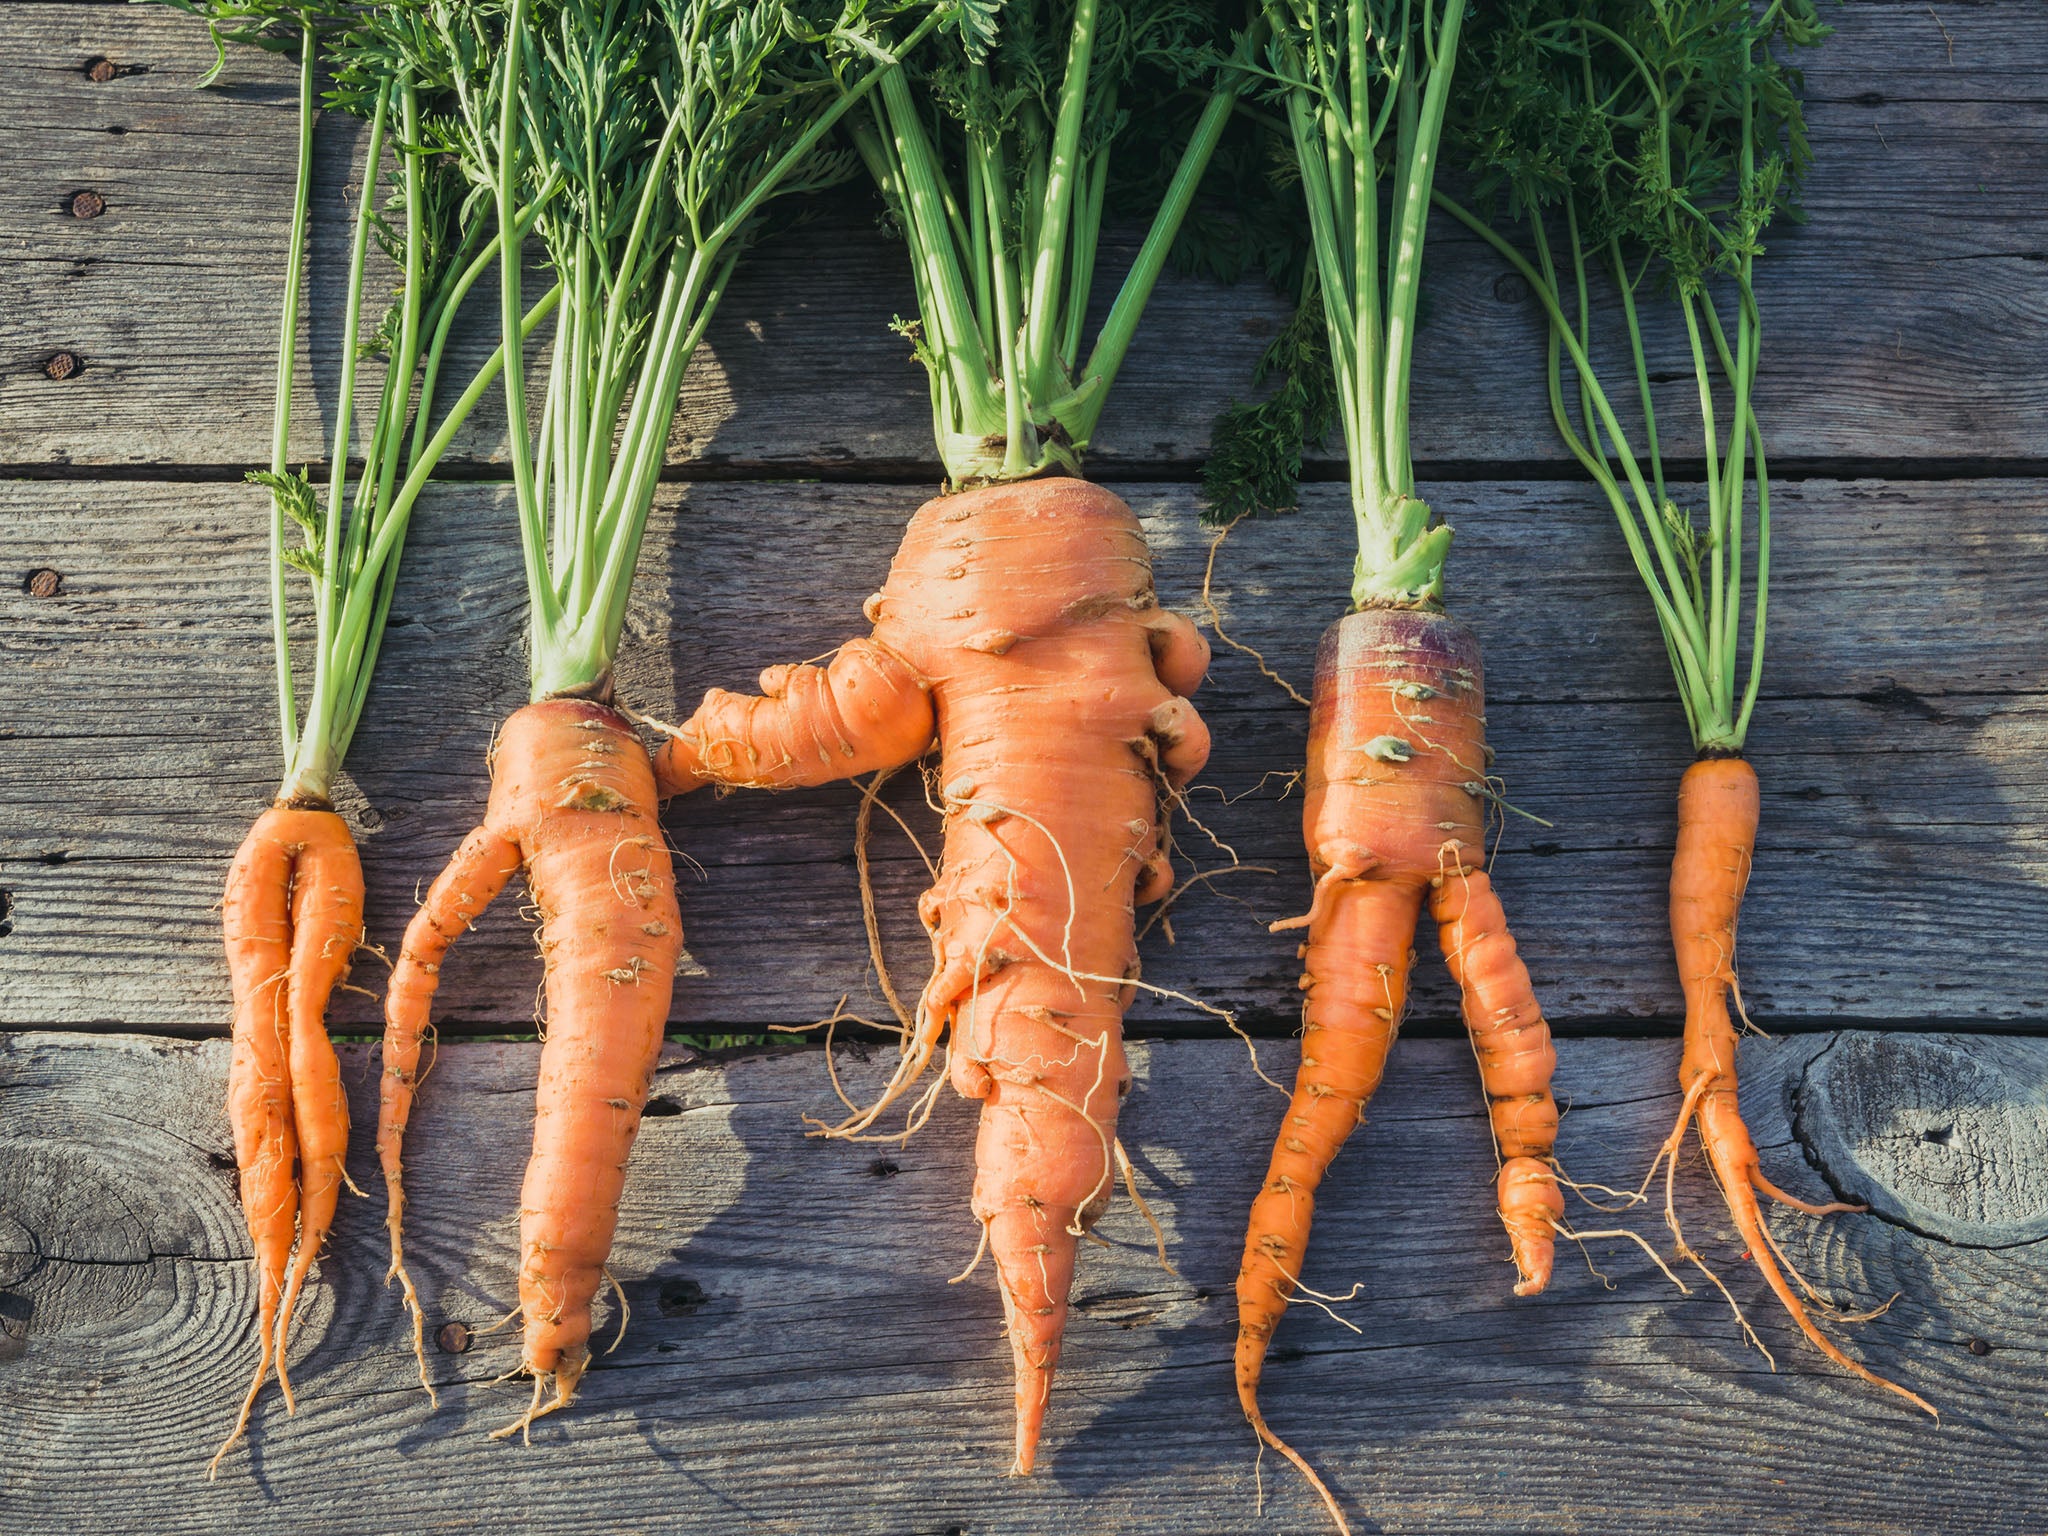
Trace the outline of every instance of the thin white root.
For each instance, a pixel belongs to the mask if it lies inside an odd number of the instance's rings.
[[[1304,709],[1312,707],[1310,700],[1285,678],[1272,668],[1260,652],[1230,636],[1223,628],[1220,609],[1213,596],[1212,587],[1216,560],[1223,543],[1239,519],[1234,519],[1219,530],[1209,545],[1200,599],[1207,614],[1210,627],[1223,643],[1253,660],[1262,674]]]
[[[601,1266],[601,1273],[616,1295],[621,1309],[621,1314],[613,1341],[606,1349],[607,1354],[612,1353],[623,1342],[630,1319],[630,1303],[622,1287],[607,1266]]]
[[[1579,1245],[1590,1271],[1610,1289],[1614,1289],[1612,1281],[1594,1266],[1585,1244],[1590,1239],[1616,1238],[1631,1241],[1639,1245],[1655,1265],[1684,1295],[1690,1295],[1691,1291],[1648,1241],[1635,1232],[1625,1229],[1583,1230],[1570,1228],[1554,1221],[1552,1225],[1558,1234]]]
[[[1137,1188],[1134,1167],[1119,1139],[1113,1141],[1114,1155],[1128,1195],[1154,1235],[1159,1261],[1166,1272],[1177,1279],[1182,1277],[1168,1256],[1166,1237],[1160,1223]]]
[[[988,1223],[985,1221],[980,1224],[980,1237],[974,1254],[966,1268],[959,1274],[949,1279],[947,1284],[958,1284],[966,1280],[978,1266],[987,1249],[988,1243]]]

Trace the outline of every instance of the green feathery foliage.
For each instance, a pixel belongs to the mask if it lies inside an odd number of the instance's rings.
[[[248,477],[271,492],[271,589],[280,727],[286,762],[281,799],[326,802],[364,707],[392,598],[411,508],[450,438],[496,372],[496,358],[442,416],[440,432],[429,437],[441,360],[455,312],[495,253],[495,236],[487,236],[489,211],[463,199],[454,169],[431,156],[423,133],[443,88],[402,45],[406,6],[325,0],[164,0],[208,21],[219,57],[202,84],[219,77],[231,42],[298,57],[300,129],[280,332],[271,464]],[[317,76],[323,60],[333,70],[328,105],[367,120],[370,187],[388,174],[389,195],[380,209],[373,189],[358,199],[347,270],[341,355],[325,500],[307,472],[288,467],[293,383],[311,202]],[[313,622],[311,684],[301,717],[291,643],[289,571],[307,578]],[[365,273],[373,237],[399,271],[398,289],[379,324],[365,326]],[[358,373],[382,361],[383,373],[365,455],[351,482]]]
[[[1214,6],[1183,0],[979,0],[960,8],[957,24],[906,69],[885,78],[869,112],[851,121],[851,134],[910,250],[919,317],[897,323],[929,373],[936,443],[954,487],[1078,469],[1146,303],[1176,244],[1206,169],[1228,125],[1240,71],[1230,63],[1231,39]],[[1123,208],[1148,198],[1150,228],[1106,318],[1090,343],[1084,332],[1111,187]]]
[[[540,306],[557,307],[543,406],[530,423],[519,339],[531,318],[522,307],[524,246],[510,242],[499,252],[508,432],[530,601],[533,697],[608,694],[628,596],[686,366],[772,198],[814,191],[852,175],[857,162],[824,142],[832,126],[952,12],[950,6],[901,0],[784,3],[738,0],[496,0],[489,4],[434,2],[399,7],[418,19],[417,46],[446,84],[454,110],[429,125],[433,147],[451,157],[502,227],[522,203],[541,208],[534,232],[552,285]]]
[[[1472,85],[1458,106],[1457,151],[1473,166],[1476,213],[1445,198],[1438,201],[1497,248],[1529,283],[1550,324],[1545,372],[1554,422],[1564,442],[1610,500],[1657,615],[1697,747],[1703,750],[1740,750],[1759,689],[1767,616],[1770,544],[1769,474],[1752,400],[1762,337],[1753,268],[1773,220],[1797,218],[1796,195],[1810,158],[1800,99],[1802,78],[1787,56],[1826,37],[1811,0],[1775,0],[1760,8],[1744,0],[1509,0],[1474,29]],[[1702,507],[1684,506],[1668,488],[1641,320],[1646,302],[1672,305],[1686,327],[1706,468]],[[1618,329],[1627,346],[1622,388],[1633,385],[1634,439],[1603,382],[1601,332]],[[1594,300],[1602,279],[1618,301],[1620,326],[1597,326]]]

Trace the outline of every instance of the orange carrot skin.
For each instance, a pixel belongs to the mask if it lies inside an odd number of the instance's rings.
[[[1349,615],[1328,629],[1319,646],[1309,735],[1304,832],[1317,885],[1309,917],[1291,926],[1306,926],[1302,1055],[1292,1098],[1251,1213],[1238,1283],[1237,1383],[1248,1417],[1263,1426],[1255,1398],[1270,1338],[1301,1275],[1318,1186],[1381,1079],[1407,998],[1414,932],[1426,902],[1463,997],[1502,1162],[1496,1193],[1520,1277],[1517,1294],[1532,1294],[1547,1282],[1562,1198],[1549,1167],[1558,1115],[1548,1087],[1556,1054],[1485,869],[1483,675],[1476,637],[1453,618],[1410,610],[1369,609]]]
[[[760,700],[715,690],[661,753],[664,784],[810,785],[913,760],[938,736],[946,817],[941,875],[919,904],[933,943],[934,967],[918,1008],[924,1050],[950,1024],[953,1086],[983,1103],[971,1208],[984,1225],[1005,1308],[1016,1379],[1016,1472],[1030,1471],[1061,1344],[1079,1237],[1107,1206],[1118,1101],[1129,1086],[1120,1025],[1137,969],[1133,908],[1172,885],[1159,827],[1160,780],[1181,784],[1205,762],[1209,736],[1186,698],[1206,671],[1207,647],[1189,621],[1157,606],[1142,528],[1110,492],[1076,479],[986,487],[926,503],[911,521],[884,588],[865,605],[874,636],[845,646],[828,668],[771,668]]]
[[[1700,1079],[1707,1078],[1706,1097],[1733,1096],[1737,1090],[1735,1067],[1737,1035],[1727,1002],[1735,979],[1736,931],[1760,820],[1760,788],[1753,768],[1741,758],[1707,758],[1693,764],[1680,781],[1677,836],[1670,886],[1670,924],[1686,1006],[1685,1047],[1679,1074],[1681,1089],[1690,1091]]]
[[[592,1306],[614,1235],[625,1170],[658,1057],[683,939],[670,856],[658,825],[652,764],[632,724],[607,706],[579,699],[553,699],[525,706],[505,723],[493,753],[493,788],[483,826],[471,834],[410,924],[387,998],[387,1051],[379,1146],[389,1184],[397,1188],[402,1142],[442,955],[520,866],[540,917],[548,1012],[537,1087],[534,1144],[522,1189],[520,1294],[525,1370],[555,1378],[559,1400],[567,1400],[588,1361]]]
[[[359,860],[345,822],[330,810],[280,804],[266,811],[251,828],[230,867],[223,907],[223,927],[234,1005],[228,1099],[243,1205],[257,1264],[260,1350],[257,1387],[274,1357],[282,1376],[292,1302],[332,1226],[346,1153],[348,1110],[325,1020],[327,1004],[363,938],[363,884]]]

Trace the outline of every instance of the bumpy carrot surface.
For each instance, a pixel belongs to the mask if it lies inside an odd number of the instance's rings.
[[[1936,1411],[1921,1397],[1851,1359],[1819,1329],[1778,1263],[1781,1255],[1763,1219],[1759,1194],[1814,1216],[1859,1211],[1864,1207],[1842,1203],[1812,1204],[1785,1193],[1766,1178],[1740,1110],[1736,1059],[1738,1036],[1728,1003],[1735,986],[1736,927],[1753,859],[1760,814],[1760,792],[1755,770],[1742,758],[1722,756],[1694,762],[1681,781],[1678,805],[1678,835],[1670,882],[1670,924],[1686,1005],[1684,1047],[1678,1079],[1683,1095],[1679,1117],[1658,1158],[1673,1172],[1688,1128],[1697,1118],[1701,1140],[1739,1234],[1772,1290],[1809,1339],[1827,1357],[1859,1377],[1895,1393],[1933,1415]],[[1667,1215],[1682,1254],[1695,1259],[1667,1197]]]
[[[257,819],[231,865],[223,908],[223,926],[234,1004],[228,1109],[257,1275],[259,1362],[235,1424],[213,1466],[242,1433],[263,1383],[274,1366],[289,1408],[294,1406],[286,1362],[292,1313],[308,1272],[331,1229],[345,1172],[348,1111],[337,1059],[324,1025],[328,999],[346,975],[363,937],[363,880],[355,848],[344,821],[330,810],[279,804]]]
[[[1562,1198],[1550,1165],[1558,1118],[1549,1083],[1556,1060],[1549,1033],[1485,869],[1486,752],[1482,670],[1476,638],[1447,616],[1404,609],[1367,609],[1331,625],[1319,647],[1309,735],[1304,831],[1316,883],[1310,913],[1275,928],[1306,927],[1302,1052],[1294,1092],[1250,1217],[1238,1283],[1237,1384],[1242,1406],[1261,1436],[1310,1476],[1342,1527],[1342,1512],[1305,1462],[1267,1427],[1256,1398],[1269,1341],[1301,1277],[1318,1186],[1381,1079],[1405,1007],[1416,925],[1426,903],[1463,998],[1501,1163],[1496,1194],[1518,1272],[1517,1295],[1534,1294],[1548,1283]]]
[[[911,521],[884,588],[865,605],[873,637],[845,645],[828,667],[771,667],[757,699],[714,690],[658,756],[663,787],[812,785],[909,762],[938,740],[946,830],[940,875],[920,903],[935,962],[886,1105],[918,1077],[949,1027],[953,1086],[983,1104],[972,1205],[995,1263],[1016,1368],[1015,1472],[1031,1470],[1061,1343],[1079,1239],[1108,1205],[1118,1101],[1129,1086],[1120,1026],[1138,970],[1132,910],[1172,886],[1159,815],[1161,787],[1185,782],[1207,759],[1208,733],[1186,698],[1205,674],[1209,649],[1189,621],[1157,605],[1142,529],[1119,498],[1082,480],[1052,479],[982,488],[928,502]]]
[[[535,1404],[513,1429],[568,1402],[588,1362],[591,1310],[615,1230],[627,1161],[658,1057],[683,938],[669,852],[657,823],[653,769],[633,725],[609,707],[581,700],[555,699],[526,706],[507,721],[494,749],[492,790],[484,824],[468,836],[410,924],[388,990],[378,1148],[389,1192],[393,1274],[404,1276],[402,1149],[441,959],[520,868],[541,921],[547,1004],[533,1147],[522,1190],[519,1292],[524,1368],[535,1377]],[[418,1302],[408,1275],[405,1288],[418,1330]],[[555,1395],[543,1408],[540,1389],[552,1379]]]

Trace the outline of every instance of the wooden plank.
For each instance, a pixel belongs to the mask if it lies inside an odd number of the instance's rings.
[[[1767,807],[1741,956],[1747,1001],[1766,1023],[2003,1021],[2038,1027],[2048,1015],[2034,941],[2047,931],[2048,540],[2036,515],[2048,484],[1810,482],[1780,496],[1769,686],[1752,738]],[[0,584],[0,882],[12,907],[0,945],[0,1023],[220,1031],[229,1017],[214,909],[228,856],[276,781],[259,493],[247,487],[136,484],[98,492],[86,518],[75,486],[0,482],[4,566],[61,573],[55,598]],[[1437,484],[1428,494],[1459,530],[1452,600],[1488,646],[1493,740],[1513,804],[1551,824],[1508,818],[1496,872],[1539,987],[1560,1029],[1674,1022],[1679,1010],[1661,917],[1675,785],[1687,745],[1646,607],[1601,506],[1579,485]],[[516,541],[505,488],[467,485],[438,492],[407,562],[372,710],[355,745],[342,805],[363,832],[373,941],[394,944],[424,882],[481,809],[489,732],[525,696]],[[745,686],[764,662],[820,655],[859,629],[859,601],[880,582],[916,490],[830,485],[696,485],[665,488],[649,540],[621,674],[625,699],[660,716],[685,709],[707,684]],[[688,799],[669,813],[675,844],[704,871],[682,888],[695,974],[677,988],[677,1028],[758,1027],[820,1018],[843,993],[876,1012],[852,862],[852,790]],[[1282,792],[1303,747],[1303,716],[1238,653],[1222,649],[1199,699],[1219,744],[1191,806],[1250,870],[1192,888],[1143,948],[1149,978],[1236,1010],[1251,1028],[1286,1034],[1297,1021],[1293,940],[1263,926],[1298,909],[1306,883],[1296,800]],[[1319,629],[1345,606],[1344,498],[1328,486],[1301,516],[1243,527],[1221,550],[1217,591],[1229,629],[1304,680]],[[490,1032],[530,1028],[537,975],[528,928],[508,898],[448,964],[444,1028]],[[1195,612],[1207,544],[1186,486],[1124,486],[1147,520],[1165,601]],[[923,869],[886,822],[875,853],[894,966],[920,976],[928,953],[913,913]],[[1455,1028],[1455,999],[1434,964],[1419,972],[1417,1027]],[[1214,1028],[1185,1007],[1147,999],[1134,1013],[1149,1031]],[[1198,832],[1182,827],[1183,871],[1231,862]],[[374,1028],[375,1003],[349,996],[334,1015],[345,1029]],[[932,824],[908,775],[888,795],[920,827]]]
[[[527,1449],[483,1437],[517,1410],[516,1336],[479,1334],[467,1354],[430,1354],[442,1409],[421,1394],[385,1269],[381,1196],[346,1203],[298,1333],[296,1418],[271,1397],[216,1484],[200,1477],[252,1364],[251,1284],[222,1114],[225,1044],[29,1035],[0,1041],[0,1478],[12,1536],[92,1530],[175,1532],[438,1530],[1096,1533],[1325,1531],[1325,1518],[1298,1478],[1270,1456],[1260,1468],[1232,1392],[1233,1282],[1247,1206],[1280,1103],[1226,1041],[1143,1045],[1122,1126],[1179,1273],[1166,1275],[1122,1194],[1085,1253],[1039,1475],[1007,1480],[1008,1365],[989,1271],[947,1285],[973,1249],[966,1203],[972,1112],[949,1091],[928,1130],[901,1149],[803,1140],[797,1115],[831,1104],[816,1052],[709,1063],[671,1050],[632,1163],[612,1266],[633,1309],[621,1342]],[[1566,1249],[1548,1295],[1515,1302],[1490,1192],[1492,1164],[1468,1053],[1456,1042],[1404,1041],[1365,1130],[1325,1184],[1307,1282],[1338,1296],[1357,1336],[1310,1307],[1282,1323],[1263,1398],[1274,1422],[1315,1458],[1365,1530],[1450,1532],[2032,1534],[2048,1501],[2048,1427],[2039,1369],[2048,1246],[1971,1244],[1981,1194],[1998,1191],[2002,1219],[2040,1221],[2048,1203],[2038,1145],[2012,1132],[2043,1113],[2048,1044],[1945,1036],[1884,1039],[1881,1063],[1854,1034],[1746,1044],[1744,1100],[1770,1176],[1811,1199],[1828,1197],[1800,1128],[1832,1113],[1865,1156],[1897,1125],[1949,1127],[1885,1164],[1889,1195],[1936,1223],[1928,1237],[1878,1215],[1773,1221],[1796,1264],[1845,1306],[1897,1300],[1878,1321],[1836,1330],[1855,1356],[1926,1393],[1945,1413],[1938,1426],[1831,1367],[1792,1334],[1748,1265],[1696,1159],[1682,1170],[1678,1214],[1777,1357],[1774,1375],[1709,1287],[1680,1298],[1632,1245],[1591,1245],[1610,1290]],[[446,1319],[480,1329],[512,1304],[518,1181],[528,1139],[533,1046],[451,1045],[425,1087],[409,1146],[410,1250],[434,1331]],[[1672,1044],[1598,1040],[1563,1047],[1563,1158],[1578,1178],[1634,1184],[1675,1111]],[[373,1116],[373,1062],[351,1047],[346,1067],[358,1126]],[[881,1053],[840,1062],[858,1092],[887,1070]],[[378,1189],[367,1137],[357,1136],[356,1179]],[[1651,1210],[1616,1220],[1669,1244]]]
[[[213,57],[199,25],[159,9],[51,4],[0,10],[0,133],[10,145],[0,229],[0,465],[239,465],[268,458],[275,276],[284,257],[296,95],[286,66],[239,56],[228,87],[201,94],[189,88]],[[2048,179],[2048,35],[2027,0],[1933,10],[1915,0],[1876,0],[1829,16],[1838,31],[1809,69],[1815,170],[1808,227],[1777,233],[1763,300],[1768,336],[1757,400],[1776,464],[2048,460],[2048,393],[2034,340],[2048,327],[2048,217],[2036,192]],[[841,212],[761,252],[737,281],[691,375],[671,454],[691,475],[784,471],[935,476],[924,382],[886,322],[912,306],[901,257],[861,213]],[[1475,241],[1437,230],[1414,393],[1415,454],[1427,464],[1562,464],[1541,397],[1532,310],[1518,286]],[[1096,445],[1098,473],[1185,466],[1199,459],[1216,408],[1247,389],[1248,369],[1283,312],[1264,289],[1170,280],[1159,294]],[[354,196],[353,136],[339,121],[323,129],[310,352],[301,356],[300,399],[314,403],[293,452],[318,458],[335,375],[345,188]],[[1650,343],[1654,369],[1670,377],[1665,438],[1675,454],[1697,452],[1686,417],[1693,388],[1680,328],[1660,322]],[[454,451],[457,462],[494,459],[502,433],[494,399]],[[480,293],[481,326],[466,331],[460,359],[477,360],[495,307]],[[65,204],[81,188],[101,194],[106,212],[82,221]],[[85,360],[82,372],[55,382],[42,370],[60,349]],[[96,85],[82,67],[100,55],[127,72]],[[1128,256],[1127,237],[1105,256],[1105,283]]]

